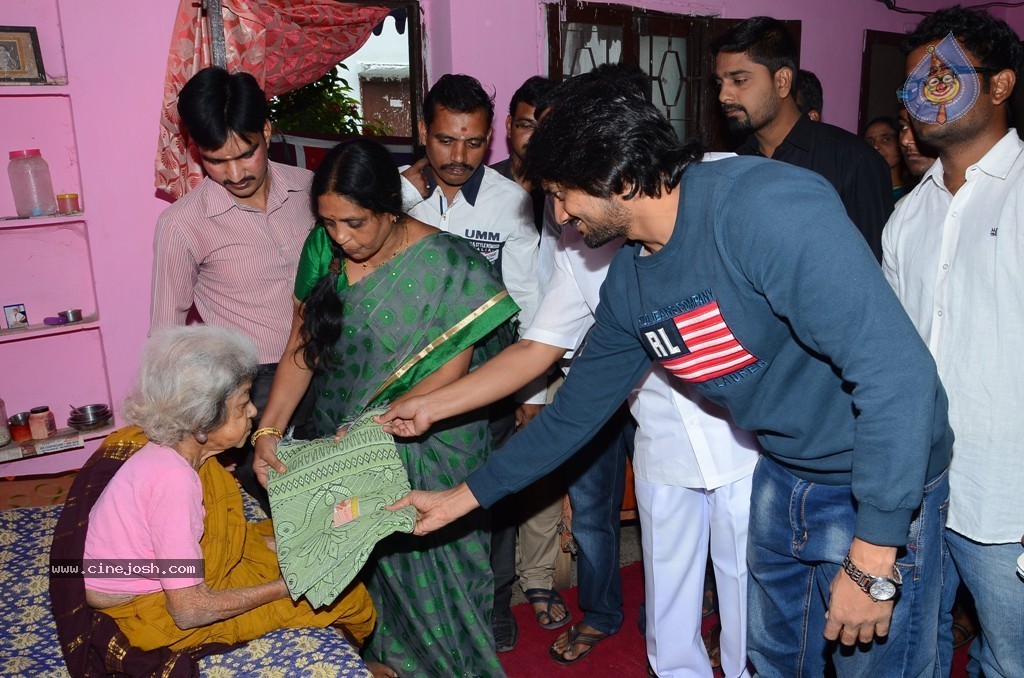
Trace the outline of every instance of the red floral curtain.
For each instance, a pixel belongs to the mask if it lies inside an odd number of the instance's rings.
[[[388,8],[348,5],[332,0],[222,0],[228,71],[244,70],[254,75],[269,97],[285,93],[316,80],[363,45],[374,27],[388,15]],[[186,134],[181,128],[176,108],[178,92],[194,73],[212,64],[209,23],[198,0],[181,0],[174,28],[166,71],[157,160],[156,188],[179,198],[204,177],[199,160],[190,153]]]

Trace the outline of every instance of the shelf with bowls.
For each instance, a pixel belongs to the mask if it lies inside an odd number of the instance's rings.
[[[44,216],[24,218],[11,216],[5,217],[0,217],[0,230],[5,229],[18,229],[51,226],[81,222],[84,220],[84,212],[79,212],[72,214],[59,214]]]
[[[63,334],[73,332],[95,330],[99,328],[99,318],[98,313],[93,313],[83,317],[81,321],[67,323],[59,325],[33,324],[18,328],[8,329],[0,329],[0,344],[32,337]]]

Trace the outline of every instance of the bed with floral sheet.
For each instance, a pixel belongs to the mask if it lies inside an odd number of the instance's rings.
[[[0,676],[67,676],[50,606],[48,572],[50,543],[62,506],[0,510]],[[205,657],[199,661],[201,675],[213,678],[236,676],[255,676],[364,677],[370,675],[354,648],[334,631],[329,629],[283,629],[266,635],[224,654]],[[254,502],[247,502],[246,511],[252,515]]]

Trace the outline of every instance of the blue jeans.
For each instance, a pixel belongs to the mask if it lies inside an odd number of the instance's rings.
[[[830,486],[802,480],[763,456],[754,472],[748,543],[749,584],[748,653],[760,677],[820,678],[832,664],[837,676],[939,676],[936,648],[944,558],[943,534],[948,503],[948,480],[945,472],[927,483],[922,506],[910,528],[907,548],[899,549],[897,563],[904,583],[895,605],[889,635],[865,647],[847,648],[823,638],[831,582],[839,573],[853,537],[856,509],[850,486]]]
[[[983,675],[988,678],[1024,676],[1024,583],[1016,576],[1016,561],[1024,549],[1019,542],[992,545],[975,542],[947,528],[946,541],[954,564],[962,580],[974,598],[980,624],[980,634],[971,645],[968,671],[971,676]]]
[[[631,452],[636,428],[624,406],[605,425],[594,437],[563,466],[572,510],[572,532],[579,549],[577,557],[578,603],[584,615],[583,622],[602,633],[611,634],[618,632],[623,620],[619,554],[620,540],[619,527],[627,457]]]

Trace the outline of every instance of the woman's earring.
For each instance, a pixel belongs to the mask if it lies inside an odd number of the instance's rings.
[[[208,441],[208,437],[206,433],[200,431],[193,434],[196,441],[200,444],[204,444]]]

